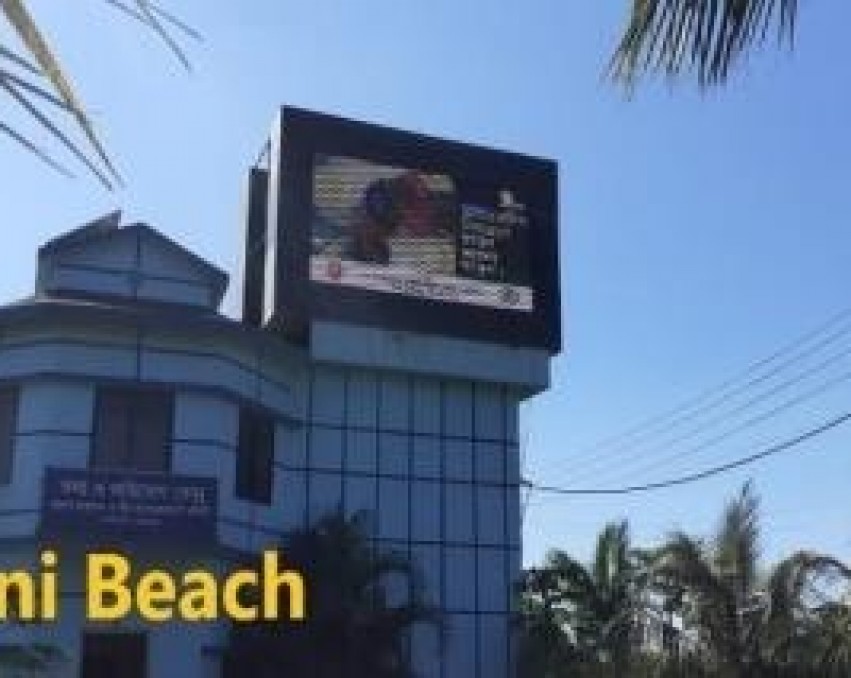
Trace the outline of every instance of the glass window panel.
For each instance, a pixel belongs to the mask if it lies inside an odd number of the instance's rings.
[[[379,460],[379,472],[383,475],[394,475],[407,477],[409,473],[408,459],[409,439],[407,435],[391,433],[380,433]]]
[[[374,519],[377,498],[376,494],[377,488],[377,482],[375,478],[367,477],[350,476],[345,478],[345,510],[348,515],[352,515],[364,511],[370,514],[370,520]]]
[[[518,484],[520,481],[520,454],[518,446],[513,444],[506,447],[506,484]]]
[[[505,479],[505,457],[503,445],[500,443],[486,442],[477,442],[475,445],[475,470],[476,480],[480,482],[495,483],[503,483]]]
[[[441,520],[441,497],[440,486],[438,482],[415,481],[412,485],[411,527],[412,531],[411,540],[434,541],[440,540]]]
[[[502,393],[500,387],[487,384],[477,384],[474,397],[475,405],[475,437],[479,439],[502,440],[504,436],[504,414]]]
[[[427,478],[440,478],[442,473],[441,464],[441,448],[440,441],[437,437],[431,436],[415,436],[413,443],[412,474],[414,477]]]
[[[419,570],[423,578],[424,594],[427,601],[432,604],[439,604],[441,599],[442,564],[441,557],[441,547],[436,545],[413,545],[412,550],[412,561]]]
[[[369,431],[347,431],[346,470],[370,474],[375,474],[377,470],[377,433]]]
[[[307,468],[307,428],[300,425],[278,423],[275,429],[275,460],[286,467],[302,469]]]
[[[340,370],[324,367],[316,367],[314,373],[312,395],[312,418],[314,422],[318,422],[340,426],[343,422],[343,416],[345,405],[345,395],[343,374]]]
[[[439,629],[433,625],[419,624],[412,629],[412,660],[413,668],[419,678],[440,678],[440,660],[442,648]]]
[[[280,504],[281,515],[283,516],[283,523],[280,527],[285,530],[305,528],[307,513],[307,476],[304,471],[296,470],[279,471],[279,482],[281,486],[280,496],[276,499]]]
[[[143,390],[136,393],[133,398],[131,419],[132,431],[131,467],[138,471],[164,473],[169,470],[172,417],[172,398],[169,392]]]
[[[473,508],[474,494],[474,486],[467,484],[457,484],[447,483],[445,487],[444,534],[446,542],[464,542],[469,543],[474,540]]]
[[[444,678],[472,678],[477,676],[475,658],[477,629],[475,615],[463,615],[453,614],[448,619],[448,630],[446,642],[446,661]]]
[[[340,429],[336,429],[319,426],[313,426],[311,432],[309,455],[310,468],[335,471],[340,471],[342,467],[342,449],[343,433]]]
[[[309,505],[309,522],[312,524],[336,512],[341,508],[342,492],[342,482],[340,474],[314,473],[309,473],[309,493],[308,497]]]
[[[406,378],[394,375],[384,375],[381,380],[380,407],[379,415],[380,419],[380,427],[385,430],[392,430],[407,431],[409,427],[410,412],[409,407],[409,394],[408,382]]]
[[[236,457],[236,482],[235,493],[238,498],[265,504],[271,503],[273,482],[275,425],[273,419],[265,413],[244,406],[240,411],[238,443]]]
[[[408,538],[408,482],[394,479],[382,478],[379,481],[379,502],[378,509],[379,537],[386,539],[397,539],[404,540]]]
[[[481,548],[478,552],[478,605],[480,611],[491,612],[501,612],[505,611],[508,600],[509,591],[506,573],[506,552],[500,549]]]
[[[472,389],[471,384],[463,382],[448,382],[444,390],[444,401],[443,405],[444,415],[444,431],[446,435],[472,437]]]
[[[439,434],[441,414],[440,383],[435,380],[418,378],[414,384],[413,396],[414,400],[413,407],[414,411],[413,418],[414,430],[420,433]]]
[[[448,610],[453,611],[475,611],[476,581],[475,550],[471,548],[461,547],[446,547],[444,553],[444,579],[445,603]]]
[[[130,459],[130,394],[126,389],[102,388],[97,391],[92,463],[93,468],[114,469],[126,468]]]
[[[173,397],[170,391],[116,387],[101,387],[97,391],[92,462],[94,468],[117,469],[152,472],[168,472],[170,456]]]
[[[445,471],[445,477],[449,480],[456,480],[471,481],[473,477],[473,446],[471,441],[467,440],[447,440],[445,443],[445,455],[444,459]]]
[[[482,544],[490,544],[503,545],[505,541],[505,515],[504,492],[503,487],[489,486],[478,486],[477,491],[477,499],[478,503],[476,512],[477,522],[477,534],[478,542]]]
[[[492,678],[504,677],[509,675],[507,650],[509,641],[507,618],[501,615],[482,615],[479,620],[479,655],[481,659],[481,666],[480,675]]]
[[[12,474],[14,450],[15,434],[17,426],[18,396],[18,388],[13,386],[0,387],[0,484],[7,484],[11,482]]]
[[[347,402],[346,406],[348,423],[356,426],[367,427],[375,427],[377,422],[377,385],[375,375],[367,372],[355,371],[350,374],[348,382]]]

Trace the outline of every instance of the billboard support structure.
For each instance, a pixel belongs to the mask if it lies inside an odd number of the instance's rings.
[[[450,141],[284,106],[275,124],[269,144],[269,170],[251,170],[246,204],[246,240],[243,309],[244,321],[281,332],[293,341],[307,341],[311,320],[324,320],[432,335],[471,339],[512,346],[543,349],[552,354],[561,350],[560,299],[558,268],[557,166],[553,161]]]

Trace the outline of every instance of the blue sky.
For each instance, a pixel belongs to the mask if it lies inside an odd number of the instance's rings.
[[[554,363],[553,389],[524,407],[527,475],[553,484],[597,486],[660,478],[751,452],[849,408],[851,388],[845,384],[744,435],[658,467],[670,453],[641,449],[613,458],[611,450],[590,454],[587,447],[728,377],[842,310],[849,302],[851,243],[851,96],[843,46],[851,6],[825,0],[803,3],[795,53],[766,51],[753,58],[725,89],[701,94],[689,85],[647,84],[630,100],[600,77],[625,15],[626,1],[532,0],[523,3],[435,0],[427,3],[261,0],[246,3],[175,0],[165,3],[205,35],[202,45],[185,41],[194,69],[187,75],[157,40],[100,3],[32,1],[33,14],[46,26],[128,183],[125,189],[109,194],[86,176],[69,182],[0,139],[0,202],[6,234],[0,289],[3,299],[22,297],[32,289],[36,248],[46,239],[115,207],[155,226],[236,275],[242,178],[267,133],[277,105],[286,103],[554,158],[561,167],[562,272],[566,350]],[[851,427],[822,436],[794,453],[693,486],[625,499],[533,497],[525,520],[526,560],[537,560],[549,544],[586,556],[603,521],[627,516],[641,542],[651,542],[676,526],[702,533],[711,528],[724,499],[751,475],[762,494],[766,513],[764,549],[770,559],[797,547],[820,548],[851,559]],[[846,358],[822,377],[850,369]]]

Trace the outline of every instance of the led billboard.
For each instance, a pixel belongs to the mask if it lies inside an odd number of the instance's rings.
[[[270,140],[267,170],[253,172],[249,195],[246,253],[246,317],[294,336],[306,336],[311,321],[321,319],[557,351],[561,348],[560,305],[558,271],[557,167],[550,161],[285,107]]]
[[[425,172],[339,156],[319,155],[314,157],[310,271],[311,281],[431,300],[529,312],[533,310],[534,297],[529,268],[529,217],[524,203],[508,187],[494,187],[483,190],[453,176]]]

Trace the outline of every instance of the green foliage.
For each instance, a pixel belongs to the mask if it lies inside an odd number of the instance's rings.
[[[781,42],[793,43],[799,0],[632,0],[629,21],[610,64],[610,74],[630,86],[646,71],[660,71],[672,77],[690,69],[694,71],[701,86],[721,84],[726,81],[731,71],[746,55],[763,42],[773,28]]]
[[[706,541],[681,532],[673,533],[660,547],[650,550],[631,549],[626,524],[607,525],[600,534],[593,562],[587,569],[563,552],[550,553],[544,567],[526,572],[521,595],[520,639],[522,676],[601,678],[627,676],[662,678],[677,676],[701,678],[835,678],[851,676],[851,567],[830,556],[801,551],[780,562],[761,578],[759,500],[749,482],[725,507],[715,534]],[[690,632],[689,638],[650,652],[638,642],[640,621],[660,612],[671,620],[675,615]]]
[[[283,551],[288,564],[304,574],[307,592],[307,619],[303,622],[273,622],[235,625],[232,630],[227,676],[312,676],[319,678],[409,678],[413,675],[407,661],[406,643],[414,627],[425,626],[438,635],[441,631],[440,618],[435,608],[424,602],[422,575],[406,554],[377,550],[370,541],[366,513],[350,518],[336,512],[308,529],[292,533],[283,543]],[[387,594],[392,579],[409,593],[395,601]]]
[[[51,138],[68,151],[109,189],[120,182],[120,178],[77,94],[54,51],[30,12],[26,0],[0,0],[0,19],[4,19],[20,43],[23,52],[17,51],[12,46],[0,43],[0,95],[4,95]],[[148,0],[105,0],[109,5],[140,22],[157,33],[187,68],[188,62],[184,54],[165,27],[169,25],[193,36],[198,37],[189,27]],[[70,175],[69,171],[27,135],[12,127],[10,121],[0,118],[0,136],[5,136],[20,145],[63,174]],[[72,130],[81,134],[84,142],[80,143],[72,138]]]

